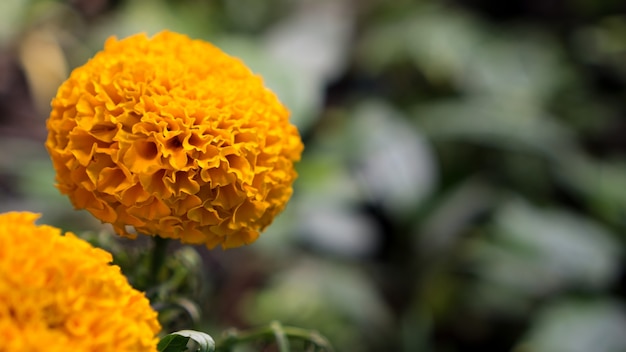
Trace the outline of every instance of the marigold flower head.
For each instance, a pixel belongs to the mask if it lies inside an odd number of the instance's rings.
[[[37,214],[12,212],[0,215],[0,351],[116,351],[156,351],[157,339],[155,335],[161,330],[155,313],[144,294],[132,288],[117,266],[110,265],[112,258],[109,252],[93,247],[70,232],[61,237],[61,230],[48,226],[38,226],[33,223],[38,218]]]
[[[121,40],[109,38],[104,49],[83,66],[76,68],[58,90],[47,125],[49,133],[46,145],[57,173],[56,182],[61,192],[68,195],[76,208],[86,209],[103,222],[111,223],[119,234],[131,237],[126,226],[131,226],[141,233],[179,239],[186,243],[205,244],[210,248],[220,245],[225,248],[251,243],[285,206],[292,193],[292,184],[296,176],[293,165],[300,157],[303,146],[296,128],[289,121],[289,112],[271,91],[264,87],[262,79],[254,74],[239,60],[227,55],[212,45],[180,34],[164,31],[151,38],[141,34]]]

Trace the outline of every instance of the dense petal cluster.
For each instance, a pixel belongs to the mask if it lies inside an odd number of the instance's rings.
[[[110,265],[112,258],[108,252],[93,247],[69,232],[62,236],[60,230],[52,227],[34,225],[37,214],[12,212],[0,215],[0,351],[103,351],[128,352],[156,351],[157,339],[155,335],[161,330],[155,313],[144,294],[132,288],[117,266]]]
[[[48,124],[49,135],[46,144],[57,172],[57,184],[62,193],[69,195],[75,207],[87,210],[102,221],[113,224],[117,233],[129,236],[128,225],[141,233],[179,239],[187,243],[205,244],[210,248],[220,245],[225,248],[251,243],[284,207],[292,194],[292,184],[296,176],[293,165],[300,157],[303,147],[297,130],[289,121],[289,112],[271,91],[264,87],[262,79],[254,74],[239,60],[227,55],[209,43],[166,31],[149,38],[144,35],[135,35],[122,40],[108,39],[104,49],[83,66],[75,69],[54,98]]]

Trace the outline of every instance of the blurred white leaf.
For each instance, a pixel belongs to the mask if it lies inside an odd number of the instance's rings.
[[[410,59],[425,77],[432,83],[450,82],[465,94],[497,96],[501,98],[521,100],[528,103],[542,103],[569,72],[562,58],[554,39],[541,32],[524,29],[511,30],[499,33],[497,28],[491,28],[482,23],[468,12],[438,4],[418,5],[414,10],[403,15],[393,17],[393,21],[371,25],[366,29],[359,44],[358,62],[367,69],[378,72],[393,64]]]
[[[462,76],[470,58],[475,54],[476,48],[482,40],[483,30],[475,20],[466,13],[449,9],[443,10],[437,7],[429,7],[415,13],[409,20],[405,34],[407,49],[416,64],[431,81],[451,80],[456,81]]]
[[[355,149],[353,157],[356,167],[357,181],[361,182],[365,194],[388,210],[390,214],[405,214],[410,212],[426,198],[436,187],[438,171],[433,152],[429,144],[419,133],[416,128],[407,122],[407,118],[385,103],[377,101],[368,101],[357,106],[352,115],[346,138],[346,145],[353,145]]]
[[[558,46],[548,37],[529,32],[519,31],[519,33],[509,32],[505,35],[489,37],[474,47],[466,63],[466,68],[461,79],[461,86],[467,93],[497,96],[502,99],[515,100],[529,104],[541,105],[568,73],[567,66],[557,51]]]
[[[626,311],[621,303],[608,300],[600,301],[564,300],[547,307],[539,313],[527,335],[514,351],[519,352],[613,352],[626,350]]]
[[[438,83],[444,81],[456,82],[461,76],[478,42],[482,41],[483,30],[475,20],[467,13],[447,7],[430,4],[421,4],[412,11],[395,17],[385,22],[370,25],[366,27],[359,43],[357,60],[365,69],[375,72],[379,72],[388,66],[407,60],[412,60],[416,66],[431,82]]]
[[[473,256],[478,263],[477,267],[478,273],[487,283],[508,287],[522,294],[535,295],[542,295],[567,288],[601,289],[612,283],[618,274],[622,251],[614,235],[598,224],[581,216],[557,210],[537,209],[521,201],[513,201],[502,206],[496,215],[492,231],[493,241],[482,240],[476,242],[472,250]]]
[[[349,44],[353,29],[355,13],[348,0],[299,0],[293,14],[285,20],[277,24],[266,34],[265,45],[273,57],[286,64],[319,79],[320,83],[324,84],[333,79],[343,72],[347,59]]]
[[[238,38],[228,36],[218,40],[220,47],[225,51],[241,58],[256,72],[263,76],[268,87],[273,90],[291,111],[291,120],[302,132],[310,127],[321,112],[326,87],[330,80],[336,79],[344,70],[347,61],[349,45],[354,19],[353,10],[346,1],[304,1],[297,2],[294,12],[284,20],[276,24],[258,40]]]
[[[557,159],[566,153],[574,149],[574,135],[567,127],[551,117],[538,106],[514,100],[504,100],[492,97],[470,98],[440,102],[418,107],[414,110],[413,114],[418,125],[428,136],[441,140],[455,140],[466,141],[500,148],[506,150],[518,150],[529,151],[541,154]]]
[[[377,249],[380,233],[372,219],[355,211],[353,207],[364,201],[364,195],[345,166],[345,156],[340,153],[328,154],[324,150],[331,147],[334,143],[329,141],[328,145],[318,144],[316,149],[310,152],[299,168],[300,176],[296,184],[296,193],[288,208],[292,210],[291,221],[296,230],[292,230],[291,237],[295,231],[298,240],[318,250],[336,255],[357,258],[370,255]]]
[[[327,203],[300,202],[299,215],[298,234],[302,241],[327,253],[339,255],[345,257],[364,257],[372,254],[378,247],[380,240],[380,232],[375,222],[370,217],[349,210],[349,208]]]

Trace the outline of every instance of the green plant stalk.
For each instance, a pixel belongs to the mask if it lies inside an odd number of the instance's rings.
[[[280,352],[289,351],[289,346],[288,339],[296,339],[311,342],[316,348],[316,350],[332,352],[334,351],[329,342],[320,334],[316,331],[309,330],[301,328],[288,326],[283,326],[277,322],[273,322],[266,326],[243,331],[231,330],[227,331],[224,337],[218,340],[216,344],[216,351],[221,352],[225,352],[230,351],[236,344],[264,340],[262,341],[276,340]]]
[[[165,261],[166,254],[168,242],[168,239],[157,236],[153,236],[153,243],[152,254],[150,262],[150,268],[148,282],[148,287],[153,287],[157,285],[159,280],[159,273]]]
[[[284,330],[282,326],[279,322],[275,321],[271,323],[270,324],[270,328],[273,330],[279,351],[280,352],[289,352],[290,350],[289,342]]]

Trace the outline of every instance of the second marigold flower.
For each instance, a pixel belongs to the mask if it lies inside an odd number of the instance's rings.
[[[93,246],[69,232],[62,235],[61,230],[50,226],[34,224],[39,215],[26,212],[9,212],[0,215],[0,351],[92,352],[105,351],[128,352],[154,352],[157,348],[157,335],[161,328],[157,318],[157,314],[144,294],[133,289],[118,266],[111,265],[112,254]]]
[[[206,244],[210,249],[221,244],[225,249],[251,243],[285,206],[292,193],[292,184],[295,178],[294,163],[299,160],[303,147],[297,130],[289,121],[289,112],[271,91],[264,87],[262,79],[254,74],[239,60],[227,55],[209,43],[166,31],[151,38],[139,34],[122,40],[108,39],[104,49],[86,64],[74,70],[68,80],[63,83],[52,103],[52,111],[47,123],[49,133],[46,145],[57,173],[57,184],[62,193],[67,194],[76,208],[85,209],[104,222],[111,223],[120,235],[130,235],[126,227],[131,226],[141,233],[179,239],[187,243]]]

